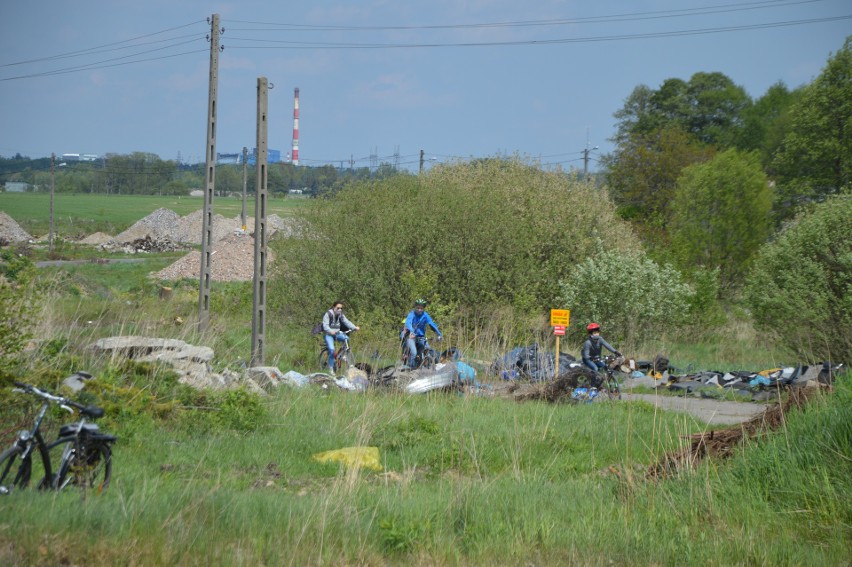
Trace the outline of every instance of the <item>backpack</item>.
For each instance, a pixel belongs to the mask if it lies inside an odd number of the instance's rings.
[[[311,334],[314,335],[319,334],[323,332],[323,325],[322,320],[314,326],[311,331]],[[330,320],[331,321],[335,320],[334,319],[334,314],[332,310],[329,310]]]

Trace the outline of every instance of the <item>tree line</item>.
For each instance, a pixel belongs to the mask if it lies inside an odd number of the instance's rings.
[[[193,190],[205,188],[204,164],[184,164],[171,160],[163,160],[155,154],[140,152],[129,154],[108,154],[95,161],[57,161],[52,179],[50,158],[30,158],[18,154],[8,158],[0,156],[0,185],[10,180],[27,183],[30,191],[48,191],[53,181],[55,192],[64,193],[186,195]],[[267,167],[267,187],[272,194],[298,189],[309,195],[326,195],[336,192],[347,183],[356,180],[373,179],[402,173],[390,164],[383,164],[374,170],[368,167],[340,169],[330,165],[314,166],[295,166],[289,163],[272,163]],[[239,164],[218,164],[216,168],[215,190],[217,194],[241,193],[243,189],[243,166]],[[248,164],[246,174],[246,191],[253,195],[255,184],[255,167]]]

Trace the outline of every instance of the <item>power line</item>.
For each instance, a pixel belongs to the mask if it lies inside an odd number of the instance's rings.
[[[820,18],[731,26],[670,31],[571,38],[469,42],[397,43],[372,43],[312,42],[281,40],[267,40],[231,37],[230,41],[242,41],[255,42],[255,45],[228,45],[235,49],[379,49],[475,47],[542,45],[586,43],[689,36],[764,29],[840,21],[852,19],[852,15],[843,15]],[[258,44],[279,44],[277,45],[256,45]]]
[[[204,23],[204,19],[194,22],[139,36],[118,42],[114,42],[76,51],[33,59],[10,63],[0,64],[0,68],[25,64],[54,60],[83,55],[91,53],[97,53],[111,50],[104,49],[124,44],[166,33],[201,23]],[[163,40],[158,40],[158,42],[190,37],[189,35]],[[127,46],[115,49],[126,49],[136,46]],[[157,42],[148,42],[152,44]],[[147,44],[138,44],[142,46]]]
[[[693,8],[630,13],[601,16],[593,16],[564,19],[530,20],[466,24],[369,26],[335,25],[319,25],[233,20],[235,23],[280,27],[287,31],[391,31],[471,29],[569,25],[588,23],[626,22],[679,17],[736,12],[769,8],[776,8],[827,1],[825,0],[763,0],[754,2],[726,4]],[[232,31],[274,31],[254,28],[232,28]]]

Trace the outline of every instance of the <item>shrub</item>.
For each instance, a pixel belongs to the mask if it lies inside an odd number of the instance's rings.
[[[305,210],[308,237],[281,239],[273,243],[286,268],[272,277],[270,297],[278,309],[308,328],[326,306],[340,297],[348,302],[353,320],[370,311],[373,322],[382,317],[387,324],[397,326],[415,297],[423,296],[431,301],[430,313],[444,306],[453,312],[467,308],[486,314],[493,305],[507,305],[520,312],[537,314],[557,306],[557,282],[570,278],[573,267],[603,244],[608,249],[638,250],[639,243],[627,224],[616,217],[607,192],[562,173],[544,172],[517,159],[493,159],[435,168],[420,177],[402,176],[351,185],[331,199],[319,199]]]
[[[783,344],[799,355],[810,359],[848,361],[852,360],[852,221],[852,195],[840,195],[816,206],[783,232],[775,242],[768,244],[761,249],[747,283],[746,296],[758,328],[777,336]]]
[[[9,249],[0,250],[0,375],[7,374],[16,362],[18,355],[32,336],[32,325],[34,321],[34,311],[37,294],[35,288],[35,267],[29,259]]]
[[[602,324],[606,330],[606,336],[618,341],[629,341],[648,333],[660,334],[665,331],[673,331],[687,324],[693,311],[690,307],[696,296],[694,289],[684,281],[680,273],[668,264],[660,266],[641,252],[626,253],[607,251],[588,258],[575,267],[571,280],[560,281],[561,303],[571,309],[572,335],[582,334],[587,321],[596,321]]]

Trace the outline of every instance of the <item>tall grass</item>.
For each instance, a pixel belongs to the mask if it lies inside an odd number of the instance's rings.
[[[118,429],[114,483],[103,496],[81,499],[80,494],[20,492],[4,499],[0,512],[0,558],[4,564],[63,563],[111,564],[300,565],[353,564],[477,565],[518,564],[838,565],[848,561],[850,472],[849,383],[844,379],[834,393],[788,419],[787,430],[752,444],[729,462],[708,461],[677,478],[654,484],[643,479],[643,469],[665,451],[681,448],[683,435],[705,428],[687,417],[659,413],[642,404],[551,405],[440,395],[420,396],[323,394],[316,391],[283,389],[267,401],[267,417],[251,435],[221,431],[199,436],[190,427],[146,425],[127,432]],[[381,449],[383,472],[352,471],[341,465],[316,463],[310,455],[330,449],[373,444]]]

